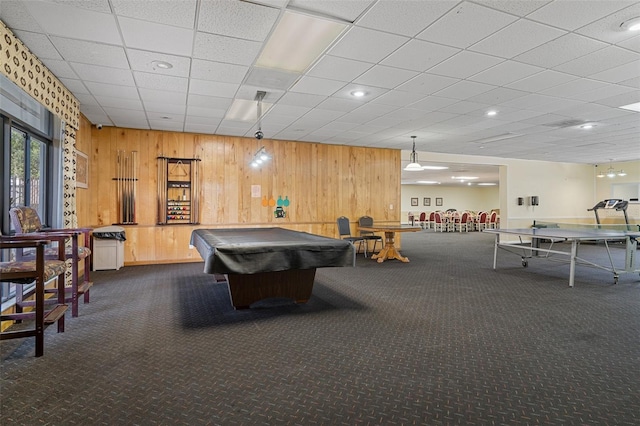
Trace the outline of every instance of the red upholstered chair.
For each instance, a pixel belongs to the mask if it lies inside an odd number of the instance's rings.
[[[465,211],[462,214],[455,217],[454,226],[454,231],[457,230],[462,233],[463,229],[467,232],[468,232],[469,228],[472,224],[471,219],[469,213]]]
[[[33,291],[33,300],[24,303],[34,308],[28,312],[23,312],[21,308],[16,306],[15,312],[8,311],[0,316],[0,321],[34,321],[31,328],[21,326],[18,330],[13,330],[9,327],[0,333],[0,340],[30,337],[35,337],[35,357],[43,356],[44,350],[44,329],[52,324],[57,323],[59,332],[64,332],[64,317],[67,307],[64,303],[64,276],[66,269],[65,255],[63,250],[65,237],[58,237],[62,248],[58,253],[59,259],[45,260],[45,245],[52,241],[32,236],[0,236],[0,247],[5,261],[0,262],[0,282],[13,282],[16,286],[16,298],[24,296],[24,287],[35,282],[35,287]],[[57,299],[53,299],[54,305],[45,305],[45,283],[57,276]],[[22,261],[15,260],[15,251],[27,249],[36,250],[32,260]]]
[[[427,224],[427,229],[432,229],[430,228],[435,227],[435,216],[436,212],[434,211],[433,211],[429,213],[429,218]]]
[[[493,211],[490,216],[488,227],[492,229],[497,229],[499,226],[499,220],[497,214],[497,212]]]
[[[50,239],[54,235],[58,236],[63,235],[70,239],[70,243],[65,249],[65,256],[71,267],[71,284],[66,291],[66,301],[71,302],[73,318],[79,315],[79,296],[84,294],[84,303],[90,303],[90,288],[93,284],[90,280],[90,257],[91,253],[90,246],[90,228],[60,229],[44,228],[36,210],[30,207],[20,206],[11,209],[9,213],[17,235],[32,235],[45,239]],[[45,250],[45,257],[50,258],[56,256],[57,248],[53,247]],[[84,261],[83,281],[79,277],[79,264]],[[27,257],[19,258],[26,261]]]
[[[440,230],[440,232],[447,231],[448,231],[448,226],[443,216],[442,212],[435,212],[434,215],[434,230],[436,231]]]
[[[477,222],[477,226],[478,230],[482,230],[488,228],[489,222],[489,217],[487,212],[481,212],[478,218]]]
[[[419,216],[419,223],[422,229],[426,228],[428,225],[427,216],[426,212],[421,212]]]

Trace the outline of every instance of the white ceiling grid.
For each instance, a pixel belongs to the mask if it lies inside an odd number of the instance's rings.
[[[640,34],[622,31],[620,23],[640,15],[640,1],[500,0],[455,1],[415,0],[88,0],[2,0],[0,18],[45,63],[80,100],[82,113],[95,124],[252,137],[257,122],[241,122],[224,118],[234,99],[254,100],[257,89],[266,91],[270,108],[261,122],[266,138],[409,149],[414,134],[418,151],[585,163],[640,159],[640,115],[618,107],[640,101]],[[285,9],[327,16],[349,23],[346,32],[304,74],[288,74],[254,67],[255,61]],[[358,100],[350,93],[357,89],[368,93]],[[157,60],[172,63],[171,69],[158,68]],[[578,126],[586,122],[596,125],[589,132]],[[280,89],[260,86],[268,82]],[[498,114],[487,118],[489,108]],[[567,127],[553,123],[574,123]]]

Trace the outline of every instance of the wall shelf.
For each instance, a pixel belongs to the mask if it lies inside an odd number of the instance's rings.
[[[199,173],[200,159],[188,159],[180,158],[158,157],[158,224],[164,225],[173,224],[199,224],[199,196],[200,192]]]

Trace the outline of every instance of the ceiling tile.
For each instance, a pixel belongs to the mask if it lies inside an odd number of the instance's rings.
[[[324,0],[289,0],[288,8],[305,10],[322,14],[338,18],[350,22],[354,22],[375,0],[354,0],[346,1]]]
[[[547,26],[530,21],[521,19],[475,44],[470,47],[470,50],[506,58],[512,58],[538,46],[564,35],[566,32]]]
[[[504,86],[510,83],[543,71],[542,68],[517,62],[513,61],[505,61],[489,69],[469,77],[469,80],[500,86]]]
[[[62,56],[57,52],[54,46],[46,35],[39,33],[33,33],[33,32],[17,30],[14,33],[25,45],[29,46],[29,50],[37,56],[41,60],[51,59],[58,60],[63,60]]]
[[[95,12],[80,8],[70,6],[60,3],[55,3],[39,1],[24,2],[30,13],[38,23],[40,27],[45,32],[52,35],[75,39],[82,39],[90,41],[113,44],[120,44],[121,40],[116,21],[113,15],[104,13]],[[75,24],[71,25],[60,24],[64,22],[72,22]]]
[[[128,0],[110,0],[116,13],[120,15],[152,22],[180,27],[184,28],[193,29],[195,24],[196,6],[197,0],[182,0],[178,2],[169,1],[147,0],[138,0],[134,1]]]
[[[201,95],[210,96],[233,98],[239,87],[238,84],[220,82],[194,79],[190,79],[189,93]]]
[[[391,89],[399,85],[416,76],[419,73],[411,71],[379,65],[372,68],[354,80],[354,83]]]
[[[410,39],[405,37],[376,31],[364,28],[352,27],[344,36],[329,52],[329,54],[345,58],[369,62],[373,63],[377,63],[400,47]]]
[[[561,84],[571,81],[578,77],[556,71],[550,70],[545,70],[541,72],[506,85],[510,88],[531,92],[537,92]]]
[[[392,90],[378,97],[371,102],[384,104],[389,105],[402,106],[406,106],[414,103],[425,98],[425,94],[405,92],[404,91]]]
[[[78,76],[68,62],[58,60],[48,59],[42,61],[47,68],[58,78],[63,78],[78,79]]]
[[[191,59],[187,57],[174,55],[163,54],[155,52],[133,49],[126,49],[126,53],[130,63],[132,70],[182,77],[189,77],[189,73],[191,68]],[[155,63],[158,61],[171,63],[172,67],[171,69],[158,68]]]
[[[377,2],[357,23],[357,25],[387,32],[413,37],[452,8],[453,3],[449,1],[434,1],[422,2],[411,0],[397,0],[395,1],[385,1]]]
[[[447,87],[454,85],[460,81],[459,79],[423,73],[417,76],[411,80],[397,87],[398,90],[422,94],[427,95],[432,94]]]
[[[93,94],[98,100],[100,96],[119,97],[125,99],[139,99],[139,95],[137,90],[135,87],[127,86],[120,86],[116,85],[93,82],[85,82],[85,85],[92,95]]]
[[[124,49],[120,46],[115,46],[102,44],[89,41],[75,40],[58,37],[51,37],[51,40],[58,51],[66,61],[99,65],[115,68],[129,69],[129,64]]]
[[[417,38],[427,40],[460,48],[466,48],[474,44],[517,20],[514,16],[469,2],[463,2],[459,4],[436,22],[418,35]],[[461,30],[457,31],[452,31],[453,28]]]
[[[206,1],[200,3],[197,28],[199,31],[255,41],[263,41],[267,38],[279,15],[279,10],[271,7],[266,7],[247,2],[237,1],[233,2],[229,1]]]
[[[326,55],[319,60],[306,75],[316,77],[337,80],[347,82],[352,81],[373,66],[371,63],[353,60],[334,56]]]
[[[637,37],[637,33],[626,31],[619,27],[624,22],[635,17],[640,17],[640,2],[634,1],[630,6],[620,10],[608,16],[604,16],[599,20],[576,30],[577,33],[599,40],[611,43],[619,43],[625,40]]]
[[[78,76],[83,80],[88,81],[99,82],[117,85],[130,86],[135,86],[135,83],[131,71],[129,70],[86,64],[75,63],[71,62],[70,65]]]
[[[302,77],[291,89],[291,91],[296,92],[327,96],[331,95],[344,86],[343,82],[313,77]]]
[[[226,63],[242,65],[251,65],[254,61],[260,50],[262,45],[258,42],[237,39],[199,32],[196,35],[193,52],[193,57],[197,59],[203,59]]]
[[[140,88],[139,91],[143,103],[148,102],[153,102],[157,103],[161,102],[165,103],[174,104],[186,105],[187,94],[182,92],[178,92],[163,90]]]
[[[604,16],[608,15],[633,3],[632,1],[614,1],[590,0],[582,5],[584,7],[576,7],[575,3],[571,1],[555,1],[544,6],[528,15],[527,18],[543,23],[571,31],[591,23]]]
[[[118,19],[123,38],[127,47],[153,51],[157,51],[171,54],[187,56],[191,55],[193,48],[193,30],[155,23],[124,17]]]
[[[435,94],[440,97],[450,98],[464,100],[476,95],[489,91],[495,88],[495,86],[466,80],[463,80],[449,86],[436,92]]]
[[[181,77],[169,76],[157,74],[134,71],[134,76],[137,86],[141,88],[145,88],[162,90],[166,90],[167,88],[171,88],[171,91],[182,92],[186,92],[188,87],[188,79]]]
[[[381,62],[382,64],[416,71],[424,71],[432,67],[449,58],[459,52],[459,49],[418,40],[412,40],[407,43],[391,54]]]
[[[464,79],[487,69],[504,61],[504,59],[464,50],[428,70],[429,74],[434,74]]]
[[[554,68],[555,70],[581,76],[587,76],[613,68],[634,61],[638,59],[638,55],[634,52],[630,52],[621,48],[613,46],[608,47],[565,63]]]
[[[605,43],[572,33],[569,33],[515,57],[515,60],[547,68],[551,68],[601,49],[607,46]]]

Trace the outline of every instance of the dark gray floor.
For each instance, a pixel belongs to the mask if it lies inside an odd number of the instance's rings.
[[[568,266],[533,260],[525,270],[516,256],[501,254],[497,272],[492,270],[493,236],[479,233],[445,234],[429,232],[403,235],[403,253],[412,260],[408,265],[393,260],[382,264],[358,256],[356,268],[318,269],[313,297],[306,305],[269,304],[247,311],[233,311],[225,284],[212,284],[212,277],[202,273],[202,264],[140,266],[93,273],[92,303],[81,306],[80,318],[67,318],[67,332],[57,335],[53,327],[46,331],[45,357],[35,359],[33,340],[2,342],[0,410],[3,424],[82,424],[351,425],[526,424],[636,425],[640,423],[640,282],[637,274],[623,274],[616,286],[610,273],[579,267],[574,289],[568,288]],[[597,256],[603,247],[582,246],[584,256]],[[619,259],[624,250],[613,249]]]

